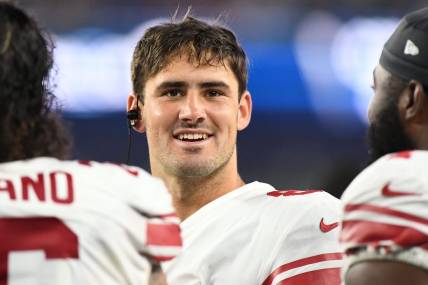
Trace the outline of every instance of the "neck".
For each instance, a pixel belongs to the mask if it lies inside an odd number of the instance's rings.
[[[166,185],[172,196],[174,206],[179,219],[184,220],[190,216],[205,205],[218,198],[244,185],[245,184],[238,173],[237,168],[236,156],[233,156],[228,163],[210,175],[203,177],[182,177],[171,175],[164,173],[154,173],[154,175],[162,178]]]

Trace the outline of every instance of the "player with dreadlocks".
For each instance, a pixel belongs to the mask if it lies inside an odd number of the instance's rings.
[[[40,30],[35,21],[14,5],[0,1],[0,284],[112,284],[149,284],[153,264],[157,268],[160,261],[173,258],[181,244],[178,226],[175,221],[169,195],[161,181],[152,177],[142,169],[90,161],[64,161],[68,154],[70,144],[64,125],[55,111],[54,97],[49,88],[49,73],[52,66],[52,43],[48,35]]]

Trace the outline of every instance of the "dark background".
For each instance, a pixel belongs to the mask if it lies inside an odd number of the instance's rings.
[[[54,39],[73,36],[78,38],[97,37],[101,35],[125,35],[142,22],[159,17],[170,17],[178,7],[181,16],[190,5],[195,16],[216,18],[221,13],[226,24],[234,30],[247,51],[250,59],[250,70],[249,89],[252,93],[255,105],[251,125],[238,136],[238,155],[240,172],[247,182],[256,180],[270,183],[279,189],[295,189],[320,188],[339,196],[351,179],[364,167],[367,160],[365,142],[366,122],[350,108],[352,90],[337,83],[327,88],[322,84],[311,89],[304,79],[303,70],[298,63],[294,46],[298,30],[306,16],[317,11],[329,15],[342,24],[357,18],[400,18],[407,12],[422,7],[425,1],[359,0],[352,1],[266,0],[239,1],[235,0],[196,1],[98,0],[26,0],[17,2],[36,17],[43,27],[56,35]],[[124,111],[129,87],[123,88],[123,105],[103,109],[101,100],[99,109],[70,109],[64,104],[65,116],[74,136],[74,158],[121,162],[125,162],[127,153],[128,133]],[[147,147],[144,135],[133,133],[131,163],[148,169]],[[309,98],[331,93],[335,96],[329,104],[317,109]],[[314,44],[314,60],[320,48]],[[314,36],[324,32],[314,27]],[[320,66],[320,78],[327,77]],[[88,99],[94,93],[88,87]],[[320,96],[319,103],[326,99]],[[72,91],[66,96],[72,96]]]

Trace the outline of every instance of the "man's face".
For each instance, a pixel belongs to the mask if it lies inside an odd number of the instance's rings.
[[[398,109],[398,99],[401,94],[392,94],[391,91],[395,93],[403,91],[401,90],[397,90],[388,85],[390,75],[380,64],[375,69],[373,74],[374,84],[373,82],[374,95],[370,103],[368,111],[369,126],[368,135],[369,152],[371,161],[372,162],[386,154],[404,150],[413,149],[414,145],[408,135],[405,133]]]
[[[165,68],[155,75],[147,80],[144,90],[144,105],[140,106],[142,113],[142,131],[146,132],[148,142],[151,166],[153,174],[158,175],[162,173],[182,177],[204,177],[212,174],[223,166],[236,160],[231,160],[232,156],[237,156],[235,150],[237,131],[245,128],[249,123],[251,112],[251,98],[248,92],[244,93],[240,101],[238,99],[238,83],[233,73],[226,65],[196,65],[188,60],[188,56],[174,57]]]

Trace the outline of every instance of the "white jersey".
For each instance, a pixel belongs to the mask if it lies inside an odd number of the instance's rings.
[[[339,200],[322,191],[309,190],[305,191],[278,191],[268,184],[253,182],[231,192],[207,204],[181,223],[183,250],[175,259],[163,265],[169,283],[176,285],[193,285],[197,284],[212,285],[233,285],[237,284],[256,285],[286,284],[291,285],[303,284],[322,285],[340,285],[340,271],[342,255],[339,249],[338,234],[338,223],[340,208]]]
[[[29,160],[4,163],[0,163],[0,284],[15,285],[60,285],[75,284],[84,285],[148,284],[152,261],[169,259],[176,255],[181,243],[178,224],[173,214],[170,197],[161,181],[152,177],[142,169],[120,165],[87,161],[61,161],[51,158],[37,158]]]
[[[360,261],[377,259],[401,261],[428,269],[428,157],[428,151],[407,151],[387,155],[378,160],[356,177],[346,190],[342,197],[343,205],[343,222],[340,238],[347,256],[343,274],[346,274],[347,269],[353,264]]]

